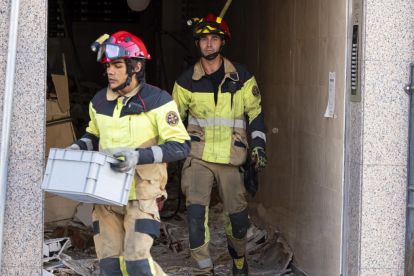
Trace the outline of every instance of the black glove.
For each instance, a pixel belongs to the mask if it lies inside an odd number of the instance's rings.
[[[246,158],[246,162],[244,166],[244,185],[247,192],[248,192],[254,197],[258,190],[258,174],[255,169],[254,167],[254,163],[251,162],[251,156],[248,154]]]
[[[255,147],[252,152],[252,158],[251,156],[252,162],[252,164],[255,164],[255,170],[258,172],[262,171],[266,166],[267,164],[267,158],[264,149],[260,147]]]

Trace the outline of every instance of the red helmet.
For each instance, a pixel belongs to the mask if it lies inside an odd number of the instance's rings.
[[[100,47],[98,53],[98,61],[102,63],[107,63],[117,59],[140,58],[151,59],[151,57],[148,53],[145,45],[141,39],[125,31],[120,31],[111,35],[108,40],[103,43]]]
[[[215,16],[212,14],[208,14],[207,16],[203,18],[196,24],[194,28],[193,33],[194,38],[198,39],[201,35],[206,34],[216,34],[224,36],[226,39],[231,40],[231,35],[229,31],[228,27],[226,23],[222,18]]]

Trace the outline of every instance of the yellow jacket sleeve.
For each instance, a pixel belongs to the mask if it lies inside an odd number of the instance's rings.
[[[171,101],[147,113],[148,116],[151,116],[151,119],[158,129],[159,137],[158,144],[160,145],[144,149],[140,148],[139,151],[140,155],[138,164],[165,163],[183,159],[188,156],[191,150],[191,145],[190,138],[180,118],[176,104],[172,99]]]
[[[191,92],[181,86],[176,82],[173,91],[172,96],[177,105],[179,113],[180,116],[182,120],[185,120],[187,116],[187,112],[189,108],[189,105],[191,101]]]
[[[252,139],[252,148],[259,147],[265,148],[266,139],[264,123],[264,118],[261,105],[261,94],[254,76],[252,76],[249,80],[245,82],[243,89],[243,93],[245,113],[249,116],[249,131],[251,135]]]

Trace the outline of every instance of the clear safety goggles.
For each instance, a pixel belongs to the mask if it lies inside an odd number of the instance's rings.
[[[97,61],[101,63],[104,54],[109,60],[123,59],[122,58],[130,56],[130,52],[123,47],[122,46],[110,43],[105,43],[100,46],[97,56]]]

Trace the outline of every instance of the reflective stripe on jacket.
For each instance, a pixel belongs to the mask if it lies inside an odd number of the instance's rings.
[[[109,87],[101,90],[95,95],[90,104],[89,111],[91,120],[84,136],[76,142],[83,150],[98,150],[110,155],[125,150],[139,150],[139,160],[134,179],[135,183],[131,189],[130,200],[139,199],[149,199],[163,195],[167,196],[164,189],[167,179],[167,172],[165,163],[185,158],[189,153],[191,148],[190,139],[180,118],[176,104],[168,93],[142,82],[139,86],[124,97],[112,91]],[[142,112],[138,115],[135,107],[142,107]]]
[[[223,58],[225,72],[225,76],[219,87],[217,102],[215,104],[213,83],[205,75],[201,61],[182,74],[176,81],[173,92],[173,97],[177,104],[180,115],[183,120],[188,116],[188,130],[192,143],[192,148],[190,156],[209,162],[237,165],[245,164],[247,151],[246,114],[249,120],[249,131],[252,136],[252,147],[260,146],[265,148],[265,135],[260,92],[255,79],[245,67]]]

